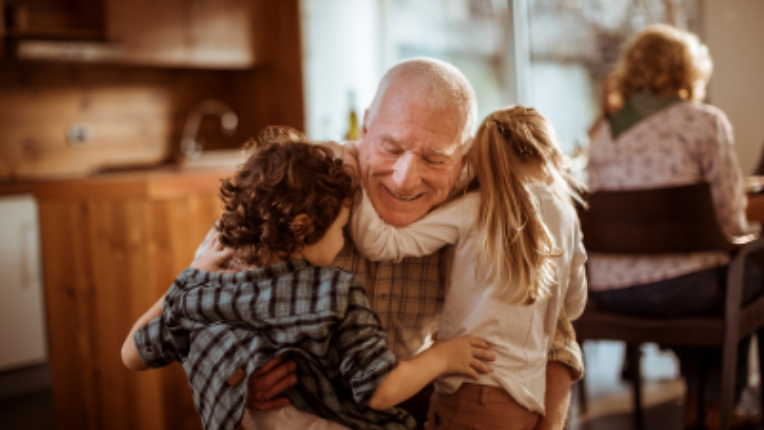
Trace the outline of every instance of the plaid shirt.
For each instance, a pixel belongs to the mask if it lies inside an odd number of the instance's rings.
[[[136,332],[134,339],[142,359],[149,367],[162,367],[174,361],[181,361],[188,377],[194,401],[206,429],[237,429],[242,418],[249,375],[276,356],[289,352],[297,363],[298,385],[284,392],[298,409],[356,429],[410,429],[416,426],[412,417],[399,408],[376,411],[365,406],[383,380],[396,365],[396,358],[386,345],[386,334],[370,305],[360,279],[352,274],[335,268],[310,266],[305,260],[292,260],[264,268],[223,275],[189,268],[182,272],[166,295],[161,316]]]
[[[436,253],[425,257],[408,257],[398,263],[369,261],[356,250],[351,241],[347,239],[345,247],[334,262],[335,265],[358,276],[362,279],[373,308],[377,313],[388,334],[388,345],[399,359],[408,359],[417,353],[427,341],[430,336],[437,331],[440,315],[445,299],[445,288],[449,262],[452,255],[452,247],[445,247]],[[562,310],[558,322],[553,345],[548,354],[548,361],[564,364],[570,369],[573,381],[580,380],[583,376],[583,364],[580,347],[576,342],[575,333],[570,322]]]

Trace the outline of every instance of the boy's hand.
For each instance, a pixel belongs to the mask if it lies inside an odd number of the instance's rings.
[[[191,265],[192,268],[209,272],[226,273],[235,273],[235,271],[229,270],[227,268],[229,262],[233,255],[233,251],[230,249],[225,247],[219,240],[219,235],[215,234],[210,240],[209,244],[199,257]]]
[[[436,342],[432,347],[445,362],[446,369],[444,373],[449,374],[464,374],[476,379],[478,378],[478,373],[490,373],[492,369],[483,361],[493,361],[497,358],[490,350],[489,344],[484,340],[480,338],[471,336],[464,336],[457,338]]]

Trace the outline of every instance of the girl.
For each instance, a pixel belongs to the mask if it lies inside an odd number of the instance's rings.
[[[361,282],[355,275],[329,266],[344,245],[343,230],[354,202],[361,196],[351,170],[326,147],[309,142],[295,132],[269,134],[244,165],[220,187],[225,211],[216,225],[219,235],[194,263],[179,276],[169,292],[135,324],[123,347],[124,365],[133,370],[162,367],[179,360],[186,371],[196,407],[206,429],[268,428],[339,429],[414,429],[415,421],[405,412],[392,406],[410,397],[441,373],[460,373],[474,377],[489,369],[481,360],[493,358],[484,340],[465,337],[444,342],[406,362],[398,362],[386,345],[386,334],[370,306]],[[295,406],[269,413],[244,412],[249,376],[273,358],[289,352],[297,363],[298,385],[284,392]],[[213,273],[227,260],[240,272]]]
[[[405,257],[427,255],[447,244],[455,245],[446,298],[438,334],[440,340],[463,335],[478,336],[488,341],[497,358],[491,365],[492,372],[472,381],[459,375],[438,378],[435,382],[436,391],[431,400],[427,429],[437,429],[448,422],[449,428],[532,429],[544,411],[546,356],[561,309],[573,320],[581,314],[586,301],[585,256],[574,200],[580,201],[578,192],[583,189],[565,174],[562,167],[563,157],[558,148],[554,131],[549,122],[533,109],[516,107],[495,111],[481,124],[471,150],[467,172],[471,180],[462,195],[452,199],[416,223],[402,228],[395,228],[382,222],[365,194],[360,209],[351,222],[352,234],[358,250],[371,260],[399,260]]]

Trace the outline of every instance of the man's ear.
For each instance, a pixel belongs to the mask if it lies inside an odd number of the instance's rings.
[[[302,239],[310,233],[312,229],[312,224],[309,217],[305,214],[298,214],[294,219],[291,224],[291,228],[293,232],[297,237]]]

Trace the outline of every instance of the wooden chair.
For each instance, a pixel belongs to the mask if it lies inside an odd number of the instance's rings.
[[[590,209],[580,214],[585,245],[589,253],[624,254],[657,254],[708,251],[730,251],[732,255],[727,276],[727,289],[723,316],[660,319],[656,318],[635,318],[589,308],[573,323],[579,340],[617,340],[626,342],[634,393],[635,426],[639,429],[643,428],[638,344],[649,342],[670,346],[713,347],[723,348],[721,406],[721,429],[728,429],[733,409],[736,356],[738,342],[754,333],[764,340],[764,297],[760,297],[741,309],[744,265],[754,258],[760,260],[764,255],[764,237],[741,246],[728,242],[717,223],[709,185],[704,183],[688,186],[647,190],[595,192],[589,196]],[[764,341],[759,343],[760,369],[764,369]],[[587,409],[583,380],[580,386],[582,409]],[[703,413],[701,406],[698,413],[700,419]],[[764,395],[761,404],[764,411]]]

